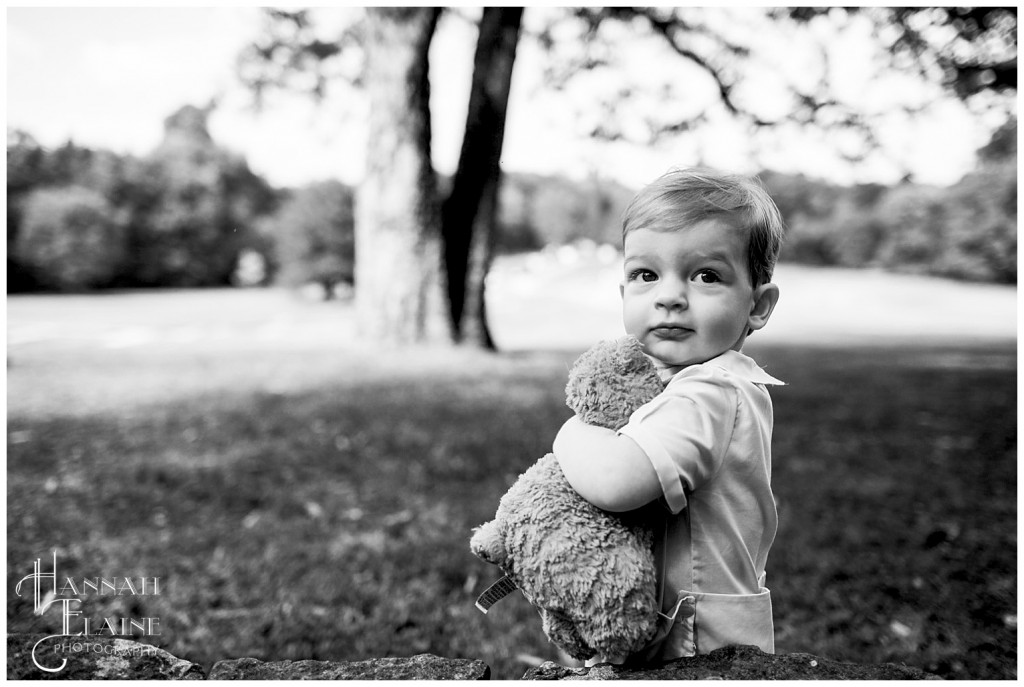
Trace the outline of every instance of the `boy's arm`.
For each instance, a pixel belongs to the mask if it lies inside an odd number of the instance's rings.
[[[574,416],[564,424],[554,441],[553,451],[570,485],[586,500],[601,509],[616,512],[636,509],[660,497],[662,490],[657,474],[647,456],[635,441],[612,430],[586,424]]]

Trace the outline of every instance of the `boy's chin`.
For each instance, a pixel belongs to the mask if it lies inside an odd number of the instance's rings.
[[[651,361],[661,380],[666,383],[677,373],[686,367],[689,363],[677,363],[665,360],[647,352],[647,356]]]
[[[654,364],[659,371],[666,368],[675,368],[679,369],[702,361],[693,351],[687,351],[673,350],[678,347],[666,344],[669,342],[658,342],[651,345],[645,346],[644,351]]]

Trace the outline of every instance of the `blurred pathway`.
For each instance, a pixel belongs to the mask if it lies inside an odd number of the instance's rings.
[[[774,281],[780,286],[781,298],[769,325],[750,339],[758,344],[853,345],[901,345],[908,344],[963,345],[1013,345],[1017,334],[1017,289],[1013,286],[974,284],[921,276],[892,274],[879,271],[811,267],[783,264],[777,267]],[[489,305],[496,342],[505,350],[540,348],[584,348],[597,339],[622,335],[618,285],[621,278],[619,255],[550,252],[525,256],[513,256],[497,262],[489,278]]]
[[[337,301],[321,301],[284,289],[225,289],[135,291],[94,295],[20,295],[7,298],[7,338],[9,355],[25,348],[90,349],[231,349],[329,349],[351,341],[354,333],[350,306]]]
[[[138,291],[92,295],[22,295],[7,297],[7,354],[56,350],[331,350],[355,342],[352,307],[347,302],[325,302],[283,289],[212,289],[172,291]],[[1013,346],[1017,330],[1016,287],[964,283],[947,280],[870,271],[783,265],[778,267],[775,278],[783,293],[769,326],[752,337],[751,344],[854,345],[891,345],[912,344]],[[598,340],[622,335],[619,298],[620,258],[614,250],[577,251],[572,249],[498,258],[488,279],[488,306],[494,338],[502,351],[557,349],[582,350]]]

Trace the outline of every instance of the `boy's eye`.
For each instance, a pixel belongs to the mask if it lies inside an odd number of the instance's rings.
[[[699,270],[695,275],[695,279],[703,283],[716,283],[721,281],[720,276],[712,270],[708,269]]]
[[[657,275],[652,271],[645,269],[638,269],[631,272],[629,279],[631,281],[639,280],[645,282],[652,282],[657,279]]]

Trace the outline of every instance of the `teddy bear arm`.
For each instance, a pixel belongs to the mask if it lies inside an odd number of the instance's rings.
[[[489,563],[503,567],[507,561],[507,554],[504,547],[502,533],[497,520],[492,520],[475,529],[470,541],[470,549],[476,556]]]

